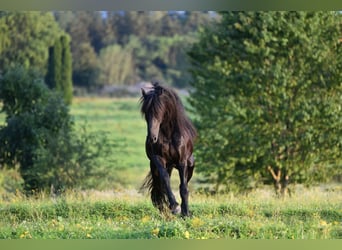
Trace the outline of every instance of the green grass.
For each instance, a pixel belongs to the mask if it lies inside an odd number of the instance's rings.
[[[76,126],[85,126],[88,132],[94,132],[104,134],[111,146],[111,152],[106,159],[100,159],[98,165],[103,165],[106,169],[106,177],[98,188],[114,188],[118,189],[127,188],[136,188],[141,184],[149,169],[149,164],[146,157],[144,145],[146,134],[146,127],[145,122],[140,113],[139,98],[126,98],[122,99],[102,98],[76,98],[73,103],[70,113],[74,118]]]
[[[261,190],[254,192],[248,197],[228,195],[212,196],[208,197],[203,195],[191,194],[190,206],[192,217],[184,219],[177,216],[162,216],[151,204],[148,198],[133,192],[122,193],[90,191],[82,193],[69,192],[64,197],[54,200],[44,197],[38,199],[28,199],[20,196],[0,204],[0,238],[5,239],[27,238],[40,239],[127,239],[131,238],[148,239],[164,238],[173,239],[215,239],[219,238],[234,239],[342,239],[342,214],[341,193],[327,192],[320,189],[302,191],[290,199],[280,200],[273,197],[269,191]]]

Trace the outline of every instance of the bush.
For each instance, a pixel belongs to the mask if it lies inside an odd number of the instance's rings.
[[[92,173],[95,158],[104,151],[105,143],[92,140],[91,136],[84,133],[77,133],[74,129],[74,124],[69,114],[69,110],[59,93],[49,90],[40,77],[35,71],[27,71],[20,67],[9,70],[0,80],[0,99],[3,103],[3,107],[2,111],[6,113],[6,121],[5,126],[0,127],[0,166],[6,165],[13,168],[19,164],[19,171],[24,181],[24,189],[31,192],[32,190],[36,191],[54,187],[54,191],[59,191],[65,188],[73,187],[80,184],[83,179]]]

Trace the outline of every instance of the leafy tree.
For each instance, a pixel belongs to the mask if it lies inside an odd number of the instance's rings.
[[[51,89],[55,89],[61,93],[64,98],[64,100],[67,104],[71,104],[72,98],[72,92],[73,88],[72,83],[72,64],[69,40],[67,36],[62,36],[56,40],[54,46],[50,47],[49,50],[48,71],[45,80],[47,84]]]
[[[62,74],[62,49],[59,37],[55,42],[54,45],[49,48],[48,67],[47,73],[45,77],[45,81],[47,85],[48,85],[50,89],[56,89],[58,85],[59,86],[60,86],[62,79],[61,72]]]
[[[91,44],[99,38],[93,38],[90,36],[101,32],[96,32],[91,28],[94,21],[93,17],[92,12],[84,11],[75,11],[73,12],[56,12],[55,15],[57,21],[65,30],[70,36],[71,40],[70,46],[71,50],[72,60],[72,82],[76,85],[83,87],[89,88],[96,83],[97,76],[98,72],[98,66],[97,55],[95,49],[100,49]],[[98,47],[98,42],[95,42]]]
[[[97,86],[118,81],[128,85],[140,80],[158,79],[180,87],[186,86],[189,77],[186,70],[188,63],[184,52],[189,44],[194,40],[194,34],[200,26],[211,21],[212,16],[205,12],[130,11],[59,11],[54,13],[57,21],[60,25],[71,37],[71,49],[73,60],[73,81],[76,85],[90,89]],[[110,70],[110,63],[106,64],[105,59],[113,60],[115,54],[120,58],[119,52],[114,52],[114,47],[122,49],[121,55],[129,56],[122,62],[122,66],[116,65]],[[130,76],[125,73],[119,73],[118,79],[114,80],[114,72],[118,72],[123,69],[130,69]],[[107,56],[104,51],[112,51]]]
[[[123,48],[128,51],[128,53],[132,54],[132,60],[134,64],[130,73],[133,77],[130,78],[134,84],[137,80],[143,80],[147,81],[154,80],[162,81],[175,86],[180,87],[186,86],[189,76],[186,71],[186,70],[189,65],[188,61],[185,55],[186,50],[194,39],[191,37],[186,37],[178,36],[170,37],[152,36],[152,35],[140,40],[137,36],[131,36],[128,44]]]
[[[0,129],[1,152],[0,159],[5,164],[13,167],[18,164],[20,165],[19,171],[25,182],[25,189],[30,190],[40,188],[39,180],[30,178],[36,155],[36,150],[40,145],[45,146],[47,138],[56,138],[61,131],[67,132],[71,127],[71,120],[68,114],[67,108],[59,97],[48,90],[44,84],[40,79],[39,74],[35,71],[27,71],[22,68],[15,68],[6,72],[1,80],[0,87],[0,98],[3,103],[3,110],[6,114],[6,125]]]
[[[128,48],[124,48],[117,44],[115,44],[105,48],[100,51],[99,60],[99,76],[98,83],[101,85],[121,85],[131,83],[130,77],[132,76],[132,72],[134,72],[133,65],[132,52]]]
[[[222,18],[220,22],[202,32],[200,40],[189,52],[192,64],[191,72],[193,79],[191,84],[194,88],[190,101],[197,116],[200,136],[197,151],[199,169],[210,182],[217,184],[216,188],[223,185],[230,189],[242,189],[253,188],[259,183],[273,180],[279,193],[286,194],[288,182],[309,184],[316,182],[329,180],[337,171],[341,172],[342,156],[342,120],[340,115],[342,91],[341,80],[341,45],[339,41],[341,34],[341,14],[334,12],[221,12]]]
[[[45,75],[47,70],[46,66],[48,58],[48,48],[53,45],[57,37],[64,33],[58,26],[53,16],[50,12],[26,11],[24,12],[18,11],[16,12],[4,12],[0,17],[0,27],[1,31],[0,40],[0,67],[3,71],[17,64],[23,65],[27,68],[35,67],[39,71],[41,75]]]
[[[67,106],[58,92],[50,91],[44,83],[36,71],[27,71],[22,67],[16,67],[6,72],[0,81],[0,99],[3,104],[2,110],[6,115],[5,125],[0,127],[0,166],[12,168],[19,166],[19,171],[24,181],[24,189],[29,193],[33,190],[47,189],[53,186],[56,191],[66,188],[80,185],[84,178],[94,173],[95,160],[98,155],[104,153],[105,141],[99,142],[89,135],[81,133],[73,129],[73,123]]]
[[[73,95],[72,71],[72,58],[70,48],[70,42],[69,37],[64,35],[65,36],[61,36],[60,41],[62,50],[61,51],[61,91],[63,95],[64,99],[67,104],[71,104]]]
[[[77,49],[72,53],[73,58],[73,81],[76,85],[90,89],[94,86],[98,77],[98,59],[96,54],[93,48],[88,42],[79,44]]]

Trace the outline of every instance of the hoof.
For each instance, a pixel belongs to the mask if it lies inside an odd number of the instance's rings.
[[[181,208],[178,204],[176,207],[171,210],[172,214],[177,215],[181,213]]]

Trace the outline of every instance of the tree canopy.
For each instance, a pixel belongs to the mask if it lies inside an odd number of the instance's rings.
[[[25,66],[26,68],[33,67],[40,71],[41,75],[45,75],[47,70],[48,48],[53,45],[57,37],[58,37],[64,33],[55,20],[51,12],[29,11],[21,12],[1,12],[0,17],[0,68],[2,72],[9,68],[19,64]]]
[[[221,22],[204,30],[201,34],[199,42],[195,43],[189,53],[192,65],[191,70],[193,91],[190,101],[197,117],[200,136],[197,153],[199,170],[204,173],[208,181],[232,189],[247,189],[274,179],[279,188],[284,191],[288,182],[309,184],[329,179],[337,172],[341,172],[342,156],[342,119],[341,115],[342,95],[341,76],[342,72],[341,47],[341,14],[334,12],[221,12]]]
[[[148,11],[64,11],[54,13],[57,21],[60,25],[71,37],[71,49],[73,60],[73,80],[75,85],[91,89],[98,86],[107,85],[130,85],[142,81],[149,81],[157,79],[170,85],[185,87],[189,77],[186,70],[188,66],[186,54],[186,49],[194,40],[194,34],[201,26],[211,22],[212,18],[207,12],[182,12]]]
[[[70,47],[70,40],[68,36],[63,35],[56,40],[53,46],[49,47],[48,69],[45,77],[45,81],[48,86],[52,89],[56,89],[63,95],[64,99],[67,104],[71,104],[73,92],[72,94],[73,87],[72,89],[72,65]]]

